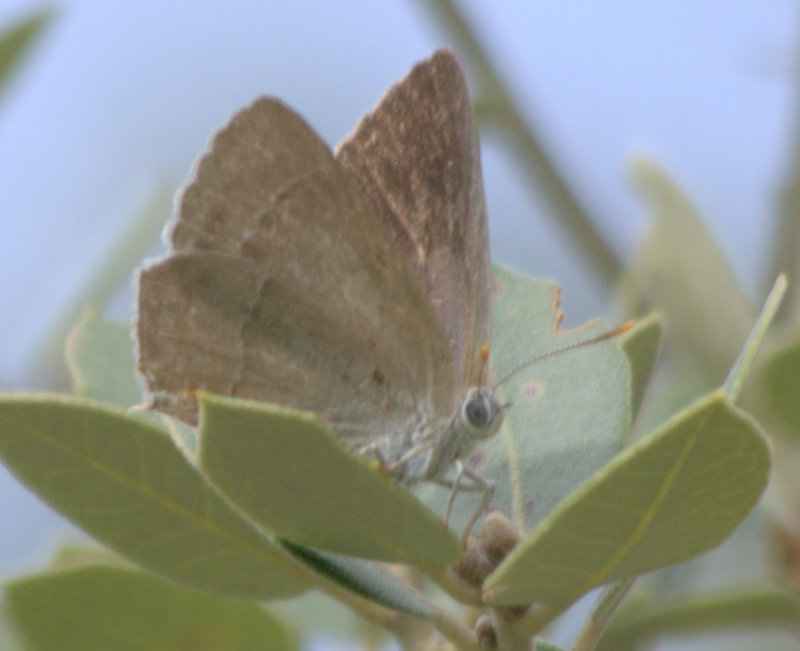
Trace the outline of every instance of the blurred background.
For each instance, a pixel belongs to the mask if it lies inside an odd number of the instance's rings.
[[[180,185],[212,133],[236,110],[262,94],[278,96],[295,109],[333,146],[390,85],[438,46],[457,43],[425,1],[406,0],[315,2],[162,2],[110,3],[97,0],[64,0],[0,99],[0,385],[5,390],[46,388],[52,380],[39,360],[57,324],[73,318],[76,298],[93,282],[136,218],[152,204],[166,220],[170,196]],[[758,301],[767,277],[777,191],[784,182],[795,145],[798,5],[788,0],[690,3],[650,2],[463,0],[458,1],[520,109],[617,258],[625,263],[648,223],[627,180],[627,166],[633,156],[645,155],[658,161],[693,199],[749,296]],[[494,261],[533,275],[554,278],[562,285],[568,326],[598,315],[609,316],[610,286],[569,242],[533,179],[514,161],[507,147],[488,132],[483,139],[483,163]],[[35,568],[64,536],[77,534],[0,466],[0,573]],[[0,30],[43,6],[28,0],[0,0]],[[131,319],[132,285],[126,282],[105,311],[121,322]],[[161,251],[155,239],[149,255]]]

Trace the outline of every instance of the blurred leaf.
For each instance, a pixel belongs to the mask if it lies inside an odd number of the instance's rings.
[[[308,572],[284,551],[232,511],[184,457],[163,429],[114,407],[63,396],[32,395],[0,396],[0,456],[15,476],[57,510],[117,552],[148,569],[190,586],[243,598],[266,599],[295,594],[305,589]]]
[[[179,586],[137,569],[98,564],[19,578],[6,583],[4,606],[27,650],[92,651],[106,649],[138,651],[148,649],[162,651],[195,649],[227,651],[260,649],[274,651],[297,649],[296,643],[284,626],[257,604],[209,595]]]
[[[656,165],[646,160],[638,160],[632,168],[633,183],[643,195],[654,218],[650,231],[641,245],[633,263],[626,271],[620,284],[621,292],[630,304],[637,305],[642,301],[662,315],[666,332],[706,374],[710,382],[717,383],[725,377],[746,338],[755,315],[717,244],[686,197]]]
[[[66,345],[66,360],[72,379],[74,393],[79,396],[125,407],[129,407],[141,402],[142,392],[136,380],[133,353],[133,344],[129,326],[105,320],[92,310],[85,310],[83,316],[69,335]]]
[[[759,348],[778,310],[787,286],[787,278],[783,274],[777,278],[771,291],[765,302],[761,312],[741,352],[723,385],[728,398],[731,402],[735,402],[738,398],[745,379],[751,368]]]
[[[63,345],[67,336],[87,307],[100,311],[111,300],[121,287],[129,283],[132,271],[136,268],[163,228],[170,210],[172,189],[160,185],[153,190],[145,205],[125,227],[117,242],[98,263],[85,286],[74,296],[59,318],[55,320],[42,341],[36,355],[36,365],[39,372],[51,376],[62,374]]]
[[[610,340],[563,352],[531,364],[495,390],[500,402],[511,402],[500,432],[480,447],[469,461],[471,467],[496,484],[493,507],[509,515],[517,527],[530,529],[543,519],[564,497],[603,466],[621,449],[630,429],[631,415],[630,365],[617,341]],[[597,320],[572,330],[559,330],[561,313],[558,309],[559,288],[555,283],[534,279],[496,266],[494,270],[493,313],[489,386],[534,357],[591,339],[605,330]],[[465,492],[456,499],[450,521],[456,531],[461,531],[477,506],[480,497],[474,492]],[[450,489],[425,482],[415,493],[437,512],[443,515]]]
[[[284,546],[294,555],[319,573],[349,590],[374,602],[397,611],[425,619],[430,619],[435,615],[432,606],[422,594],[412,589],[405,583],[387,572],[375,563],[317,551],[284,542]]]
[[[662,338],[662,350],[650,381],[642,408],[638,414],[632,439],[635,439],[657,428],[676,413],[692,404],[696,400],[710,390],[708,379],[694,367],[675,362],[675,348],[669,349],[669,343]],[[652,395],[652,399],[646,398]]]
[[[0,33],[0,97],[6,88],[15,70],[36,39],[53,18],[54,12],[50,7],[39,10]]]
[[[344,443],[314,415],[285,407],[198,393],[200,405],[200,465],[220,491],[248,516],[278,536],[306,546],[373,559],[406,562],[419,567],[440,570],[456,561],[461,551],[459,542],[436,517],[391,478],[384,476],[365,458],[347,449]]]
[[[635,600],[621,609],[611,621],[597,647],[597,651],[613,651],[638,648],[658,638],[678,634],[762,627],[773,627],[784,628],[798,635],[800,619],[800,601],[789,593],[768,587],[757,587],[748,589],[732,589],[710,594],[678,598],[651,604],[643,599]]]
[[[774,418],[784,427],[787,432],[800,437],[800,337],[797,340],[772,355],[764,365],[762,373],[764,394],[770,409],[770,417]]]
[[[14,625],[9,621],[9,617],[6,609],[2,608],[2,603],[0,603],[0,648],[4,651],[26,651],[12,629]]]
[[[713,548],[730,535],[755,504],[766,484],[770,465],[769,449],[756,424],[745,414],[726,401],[721,390],[708,395],[664,425],[661,429],[632,445],[562,503],[528,538],[522,541],[483,585],[487,601],[497,606],[539,602],[561,609],[596,586],[682,561]]]
[[[650,315],[636,322],[634,327],[619,336],[619,343],[628,358],[631,367],[632,403],[632,410],[635,419],[641,406],[650,379],[658,357],[662,331],[660,318],[656,315]]]

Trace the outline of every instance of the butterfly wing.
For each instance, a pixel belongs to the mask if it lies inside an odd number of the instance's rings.
[[[373,111],[362,119],[352,134],[340,144],[336,151],[337,160],[357,178],[369,197],[382,221],[389,226],[393,240],[426,293],[448,338],[463,389],[477,384],[481,367],[481,347],[489,342],[489,294],[490,266],[486,212],[481,175],[477,129],[467,86],[456,56],[451,50],[439,50],[429,59],[417,65],[406,78],[391,88]]]
[[[457,401],[456,375],[447,339],[421,286],[396,250],[394,240],[351,175],[336,162],[327,147],[300,117],[276,100],[264,98],[238,113],[215,137],[179,201],[177,220],[168,236],[175,252],[141,271],[137,316],[138,368],[152,395],[152,407],[192,424],[198,422],[194,390],[278,403],[316,412],[343,435],[356,441],[403,429],[421,413],[440,418],[451,416]]]

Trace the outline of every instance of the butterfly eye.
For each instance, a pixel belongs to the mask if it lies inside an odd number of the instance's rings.
[[[461,406],[460,419],[463,425],[476,440],[484,440],[494,435],[502,423],[505,405],[501,405],[490,391],[480,388],[473,388],[467,395]]]
[[[486,427],[490,420],[490,411],[488,402],[483,395],[477,395],[467,400],[464,406],[464,412],[468,423],[475,428],[482,429]]]

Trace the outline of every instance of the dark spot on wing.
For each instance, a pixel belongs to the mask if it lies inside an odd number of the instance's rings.
[[[378,386],[383,386],[385,381],[384,376],[380,370],[380,369],[376,368],[373,372],[372,377],[373,382]]]

